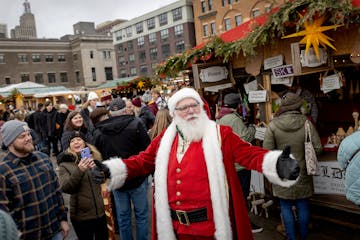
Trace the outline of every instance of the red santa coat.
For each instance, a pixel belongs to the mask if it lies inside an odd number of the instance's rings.
[[[271,182],[285,186],[291,186],[295,181],[289,181],[285,183],[279,178],[276,172],[276,161],[282,151],[269,151],[259,147],[253,146],[247,142],[243,141],[239,136],[234,133],[230,127],[224,126],[220,126],[220,141],[217,140],[216,129],[214,137],[214,132],[215,122],[209,121],[209,136],[204,136],[202,146],[204,152],[209,178],[209,182],[210,190],[217,189],[211,195],[214,213],[215,229],[215,239],[233,239],[246,240],[253,239],[246,206],[242,196],[242,192],[238,178],[233,164],[236,162],[245,167],[265,174]],[[155,201],[155,209],[153,209],[153,239],[175,239],[175,235],[173,232],[173,224],[170,217],[169,199],[173,197],[168,195],[168,179],[169,157],[175,146],[176,132],[174,122],[168,129],[159,136],[155,138],[146,150],[125,160],[114,159],[104,162],[109,168],[111,172],[111,178],[107,185],[111,189],[115,189],[121,186],[125,182],[126,178],[132,178],[141,175],[146,175],[155,172],[155,191],[154,195]],[[225,173],[225,188],[221,184],[217,186],[212,179],[219,175],[218,168]],[[221,156],[214,154],[208,154],[215,148],[214,141],[221,146]],[[209,166],[217,158],[221,158],[223,166]],[[223,207],[225,204],[227,213],[218,209]],[[221,201],[226,197],[222,195],[226,195],[227,202]],[[225,219],[225,221],[220,221],[216,219]],[[210,162],[206,158],[212,158]],[[221,183],[221,176],[219,180]],[[220,200],[216,198],[219,196]]]

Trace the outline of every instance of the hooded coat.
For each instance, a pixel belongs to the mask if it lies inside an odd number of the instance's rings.
[[[312,176],[307,175],[304,144],[305,140],[305,130],[304,125],[307,118],[298,111],[286,111],[273,119],[270,123],[266,131],[263,143],[263,147],[270,150],[277,149],[283,149],[285,145],[291,145],[291,154],[299,161],[300,171],[300,177],[296,184],[289,188],[285,188],[277,185],[273,185],[274,194],[278,197],[285,199],[297,199],[310,197],[314,192]],[[322,147],[319,136],[314,126],[310,123],[310,132],[313,145],[316,153],[318,154],[322,151]]]
[[[354,203],[360,207],[360,146],[360,131],[357,131],[344,139],[341,143],[338,150],[337,157],[340,167],[345,170],[345,190],[346,198]]]

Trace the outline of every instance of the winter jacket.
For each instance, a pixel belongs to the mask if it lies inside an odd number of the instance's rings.
[[[150,139],[143,123],[140,119],[131,115],[122,115],[120,116],[110,117],[110,118],[100,122],[95,125],[96,128],[93,137],[93,142],[95,146],[101,153],[104,159],[108,159],[112,157],[120,157],[124,159],[136,154],[146,149],[146,148],[150,143]],[[146,176],[129,180],[120,190],[127,190],[135,188],[141,185],[146,178]]]
[[[284,199],[298,199],[310,197],[313,193],[313,181],[312,176],[307,175],[305,159],[305,151],[304,147],[305,137],[305,129],[304,125],[306,120],[306,117],[298,111],[287,111],[276,117],[271,121],[265,133],[265,137],[263,143],[263,147],[270,150],[275,149],[282,150],[286,144],[291,146],[291,154],[299,161],[300,171],[300,177],[296,184],[289,188],[281,187],[277,185],[273,185],[274,196]],[[322,151],[322,147],[319,136],[314,126],[310,123],[310,129],[312,141],[315,151],[318,155]]]
[[[360,131],[357,131],[344,139],[341,143],[338,150],[337,157],[340,167],[345,170],[345,188],[346,198],[351,201],[360,206]]]
[[[52,137],[56,136],[56,125],[58,121],[58,113],[54,107],[49,113],[46,109],[42,113],[44,117],[44,124],[42,127],[46,137],[50,136]]]
[[[77,221],[81,221],[94,219],[102,217],[105,213],[103,201],[101,193],[101,185],[97,184],[92,181],[91,170],[83,172],[79,169],[78,164],[81,157],[73,155],[68,149],[58,156],[57,160],[60,185],[64,193],[70,194],[70,217]],[[88,146],[91,150],[91,153],[94,159],[101,160],[101,155],[94,146],[88,144]]]
[[[140,111],[139,118],[142,120],[146,127],[146,130],[149,130],[153,125],[155,120],[155,116],[152,111],[150,111],[149,107],[145,105],[143,106],[142,106]]]

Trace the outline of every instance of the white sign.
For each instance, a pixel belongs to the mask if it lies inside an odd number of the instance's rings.
[[[300,56],[300,60],[302,67],[317,67],[327,63],[327,53],[325,49],[323,48],[319,48],[319,52],[320,58],[319,60],[315,53],[315,52],[312,47],[309,49],[307,54],[305,54],[305,50],[301,50]]]
[[[283,56],[281,55],[279,55],[277,56],[265,59],[264,62],[264,70],[270,69],[275,67],[283,65]]]
[[[257,89],[257,80],[253,80],[255,81],[252,81],[248,83],[244,83],[244,86],[243,84],[246,93],[249,94],[250,91],[256,91]]]
[[[274,85],[281,84],[291,87],[293,82],[293,77],[276,78],[275,78],[272,74],[271,77],[271,84]]]
[[[264,175],[256,171],[252,170],[251,169],[251,174],[250,191],[261,193],[265,194],[264,179]]]
[[[267,128],[265,127],[255,127],[256,130],[255,135],[255,139],[264,140],[265,134]]]
[[[272,69],[273,76],[276,78],[281,78],[290,76],[294,76],[294,72],[293,67],[290,63],[290,65],[285,65],[273,68]]]
[[[216,82],[225,79],[227,79],[228,74],[228,70],[223,66],[212,66],[214,67],[204,68],[206,69],[201,69],[200,74],[199,76],[203,83],[204,82]]]
[[[267,91],[265,90],[260,90],[258,91],[250,91],[249,94],[249,99],[248,97],[249,103],[255,103],[266,102]]]
[[[345,195],[345,189],[344,185],[345,171],[341,169],[337,161],[318,161],[319,168],[318,172],[316,176],[313,176],[314,188],[314,192],[317,194],[328,194]]]
[[[339,73],[337,73],[323,78],[322,80],[321,89],[325,93],[329,92],[336,89],[339,89],[341,86],[340,78]]]
[[[213,92],[217,92],[222,89],[230,88],[232,87],[232,83],[225,83],[227,84],[222,84],[214,86],[209,87],[205,87],[204,90],[206,91]]]

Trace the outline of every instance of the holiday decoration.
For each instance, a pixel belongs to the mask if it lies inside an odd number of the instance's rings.
[[[305,29],[299,32],[282,37],[283,38],[289,38],[303,36],[305,37],[299,42],[305,44],[306,44],[305,53],[305,54],[309,54],[308,53],[310,46],[313,46],[316,55],[319,60],[320,60],[319,44],[324,47],[328,46],[335,50],[337,49],[331,44],[329,40],[333,41],[334,40],[322,33],[326,31],[340,27],[343,25],[322,26],[325,20],[325,16],[315,19],[313,22],[307,21],[303,24]]]

